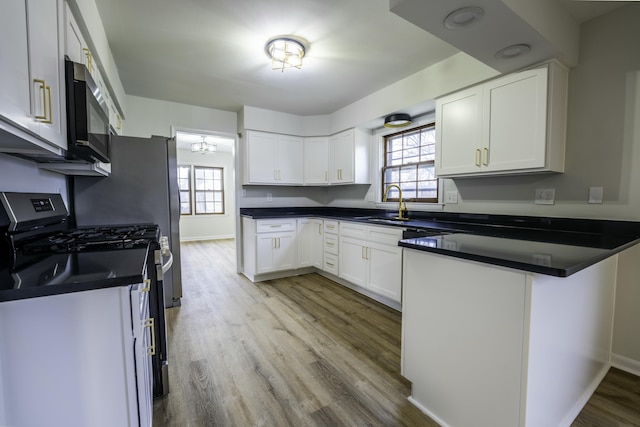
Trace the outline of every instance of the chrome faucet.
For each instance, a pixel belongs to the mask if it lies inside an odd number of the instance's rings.
[[[385,190],[383,198],[383,202],[387,201],[389,190],[393,187],[397,188],[399,192],[399,196],[398,215],[395,219],[403,220],[407,220],[409,218],[406,216],[407,210],[406,205],[403,201],[402,195],[402,191],[399,185],[395,184],[389,184]]]

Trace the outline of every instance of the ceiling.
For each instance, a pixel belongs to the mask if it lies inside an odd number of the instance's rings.
[[[457,49],[389,11],[389,0],[150,0],[96,0],[123,86],[127,94],[230,111],[238,111],[244,105],[306,116],[330,114],[372,93],[457,53]],[[264,52],[264,44],[270,37],[282,34],[293,34],[306,39],[311,44],[301,70],[273,71]],[[552,0],[563,4],[577,21],[582,22],[618,6],[625,2],[560,0]]]

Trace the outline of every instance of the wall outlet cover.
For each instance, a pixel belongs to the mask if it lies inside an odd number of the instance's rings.
[[[535,189],[535,204],[549,205],[553,205],[555,201],[555,189]]]
[[[603,202],[603,187],[591,187],[589,188],[589,192],[588,203],[591,204],[602,204]]]
[[[445,203],[454,204],[458,203],[458,192],[455,190],[450,190],[445,192]]]
[[[272,193],[267,193],[267,202],[272,202]]]

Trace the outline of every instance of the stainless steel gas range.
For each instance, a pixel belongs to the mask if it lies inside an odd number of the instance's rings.
[[[164,272],[171,267],[172,259],[171,253],[167,248],[158,225],[149,223],[88,226],[73,228],[69,227],[69,214],[60,194],[18,193],[1,192],[0,197],[0,302],[30,298],[42,297],[133,284],[132,272],[138,272],[144,267],[150,281],[149,300],[149,311],[153,326],[154,347],[151,352],[153,397],[158,397],[168,393],[168,367],[163,284]]]

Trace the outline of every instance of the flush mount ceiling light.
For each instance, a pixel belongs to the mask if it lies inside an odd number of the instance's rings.
[[[217,151],[217,145],[206,142],[206,137],[202,136],[202,142],[192,143],[191,146],[191,152],[205,154],[212,153]]]
[[[286,35],[273,37],[266,42],[265,47],[265,52],[272,62],[272,69],[283,71],[287,68],[296,68],[300,69],[302,65],[302,60],[308,48],[308,42],[300,37]]]
[[[411,124],[412,120],[410,115],[402,113],[394,114],[385,117],[384,123],[384,127],[391,128],[398,128],[405,127]]]
[[[484,13],[483,9],[479,7],[472,6],[468,7],[463,7],[452,12],[444,19],[444,26],[449,29],[456,30],[466,28],[475,23],[478,19],[482,17]]]
[[[504,48],[498,51],[494,56],[498,59],[509,59],[517,57],[526,54],[531,51],[531,47],[526,44],[516,44]]]

